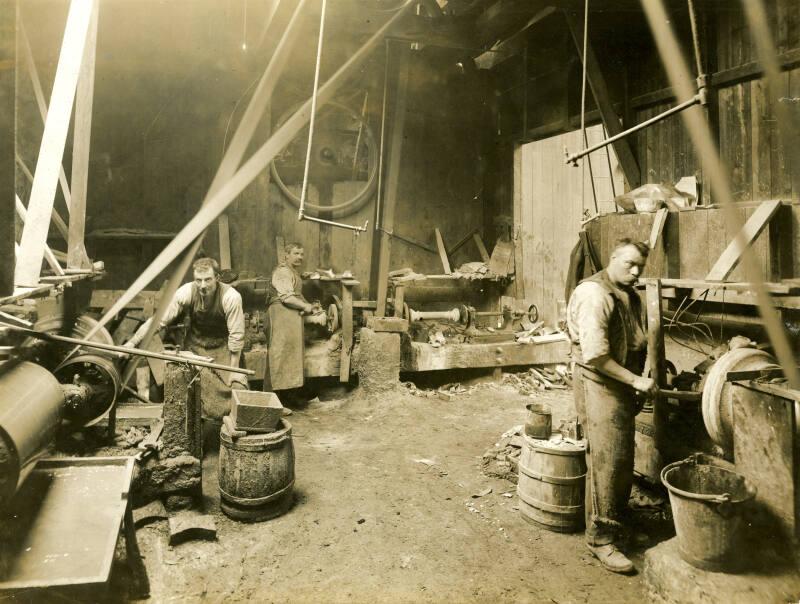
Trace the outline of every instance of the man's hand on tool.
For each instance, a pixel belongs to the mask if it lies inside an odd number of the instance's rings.
[[[657,394],[658,390],[656,383],[652,378],[641,376],[636,376],[633,381],[632,385],[634,389],[650,397],[654,397]]]

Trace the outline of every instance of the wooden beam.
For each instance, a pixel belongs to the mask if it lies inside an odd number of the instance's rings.
[[[31,47],[23,21],[19,18],[19,25],[20,37],[22,44],[23,55],[39,112],[43,124],[46,124],[48,109],[41,83],[35,64]],[[59,167],[59,173],[58,177],[68,214],[71,212],[71,192],[62,163]]]
[[[514,342],[500,342],[481,344],[449,344],[436,348],[427,343],[411,342],[408,351],[401,356],[401,371],[424,371],[454,369],[561,363],[566,361],[571,346],[565,336],[562,340],[533,344],[522,344]]]
[[[473,238],[480,255],[482,261],[488,264],[490,260],[490,256],[479,233],[473,233]]]
[[[15,115],[16,83],[16,26],[17,0],[7,0],[0,3],[0,62],[8,63],[8,67],[0,71],[0,130],[3,134],[0,138],[0,297],[13,294],[14,289],[15,249],[15,222],[14,218],[15,172],[13,159],[15,151],[16,132]]]
[[[781,205],[781,201],[777,200],[764,202],[756,209],[734,238],[729,244],[706,276],[706,280],[713,281],[724,281],[734,270],[742,258],[745,251],[759,236]]]
[[[45,243],[44,259],[46,260],[48,264],[57,275],[61,276],[65,275],[65,272],[59,263],[49,246]],[[22,223],[25,224],[27,216],[26,208],[18,196],[15,195],[15,205],[16,213]],[[35,285],[33,284],[19,284],[22,285]]]
[[[615,110],[609,94],[606,82],[591,43],[587,44],[585,60],[587,79],[609,137],[614,136],[623,131],[619,117]],[[631,189],[639,186],[641,182],[640,170],[632,147],[628,138],[624,138],[612,143],[626,179]],[[583,29],[582,24],[578,24],[574,14],[567,11],[563,11],[566,21],[579,55],[583,55]]]
[[[222,213],[218,219],[218,229],[220,268],[223,270],[227,270],[231,269],[231,257],[230,236],[229,219],[227,213]]]
[[[550,6],[553,1],[541,0],[497,0],[482,12],[475,20],[474,35],[482,46],[489,43],[493,43],[504,37],[514,26],[527,17]]]
[[[492,69],[503,62],[520,53],[523,49],[529,33],[529,29],[538,24],[546,18],[553,14],[557,9],[551,5],[540,10],[534,15],[518,30],[512,35],[501,41],[496,43],[487,51],[475,58],[476,66],[480,69]]]
[[[77,85],[75,104],[75,116],[73,132],[72,177],[72,193],[70,209],[67,268],[87,268],[91,266],[84,244],[86,208],[88,183],[92,113],[94,90],[96,48],[99,0],[92,0],[92,14]]]
[[[51,218],[52,222],[62,236],[66,243],[68,240],[68,227],[54,206],[51,213]],[[33,175],[25,163],[19,155],[15,153],[15,159],[17,164],[30,183],[33,183]]]
[[[446,248],[441,234],[438,228],[435,228],[434,231],[438,250],[443,269],[444,274],[450,275],[452,272],[447,254]]]
[[[29,218],[23,230],[20,246],[20,254],[15,271],[15,284],[33,284],[38,283],[54,201],[54,197],[73,106],[82,57],[92,13],[92,3],[73,0],[70,6],[48,113],[41,142],[28,209]]]
[[[391,233],[394,227],[394,219],[399,185],[404,129],[406,114],[406,103],[409,75],[410,49],[404,45],[398,51],[398,64],[394,114],[391,137],[383,200],[383,211],[381,224],[378,259],[377,286],[377,299],[376,316],[382,317],[386,315],[386,303],[389,265],[391,250]]]
[[[154,279],[187,248],[195,249],[195,243],[205,231],[248,185],[266,169],[272,160],[302,129],[309,122],[311,107],[310,98],[269,137],[267,141],[229,178],[219,177],[220,185],[218,190],[211,188],[202,206],[186,225],[106,313],[86,337],[91,337],[137,294]],[[317,96],[317,105],[321,106],[330,101],[334,94],[353,72],[361,66],[377,45],[394,25],[406,16],[415,3],[409,0],[388,19],[363,46],[359,48],[319,90]],[[242,155],[247,148],[260,116],[256,113],[251,129],[244,137],[241,146]],[[261,84],[266,80],[270,85],[266,87],[271,94],[277,75],[271,82],[269,78],[263,78],[250,102],[260,97]],[[239,161],[227,160],[227,154],[222,163],[236,165]],[[244,116],[234,139],[245,122]],[[184,256],[191,261],[191,253]],[[234,140],[228,150],[234,148]],[[298,8],[304,3],[300,1]],[[159,322],[154,320],[153,326]]]

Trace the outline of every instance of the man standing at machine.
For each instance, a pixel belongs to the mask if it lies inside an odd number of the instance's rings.
[[[302,279],[298,271],[304,260],[304,248],[298,243],[287,243],[284,248],[284,258],[274,270],[271,277],[268,301],[269,333],[268,343],[269,379],[272,390],[277,391],[296,389],[304,385],[304,325],[303,316],[313,314],[318,310],[318,306],[307,302],[302,293]]]
[[[574,362],[574,394],[578,418],[587,441],[586,520],[586,536],[588,547],[605,568],[613,572],[625,573],[633,571],[634,565],[618,548],[621,521],[626,511],[633,478],[635,417],[640,409],[637,399],[642,395],[655,395],[656,386],[653,380],[642,375],[646,353],[646,338],[640,298],[633,288],[645,264],[649,251],[647,244],[622,238],[615,245],[606,268],[581,282],[570,297],[566,314]]]
[[[181,318],[188,324],[184,345],[196,354],[213,358],[214,362],[238,368],[244,341],[244,316],[241,295],[232,286],[219,282],[219,264],[211,258],[200,258],[193,263],[193,281],[178,288],[161,322],[161,329]],[[201,396],[203,400],[203,416],[218,419],[230,411],[230,388],[247,389],[246,379],[244,374],[206,369],[201,373]],[[142,341],[152,321],[150,317],[124,345],[135,348]]]

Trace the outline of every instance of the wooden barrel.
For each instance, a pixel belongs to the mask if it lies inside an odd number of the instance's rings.
[[[539,440],[524,436],[524,444],[521,451],[517,491],[520,500],[519,507],[523,518],[537,525],[552,531],[561,532],[574,532],[582,529],[584,525],[584,502],[586,467],[585,456],[585,444],[560,441]]]
[[[282,418],[276,431],[264,434],[253,434],[233,439],[224,423],[220,431],[219,484],[222,511],[231,518],[249,521],[260,521],[275,517],[288,511],[293,502],[294,468],[294,452],[290,423]]]

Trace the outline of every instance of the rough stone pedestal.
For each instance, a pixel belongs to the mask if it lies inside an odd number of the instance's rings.
[[[380,393],[396,388],[399,382],[400,360],[400,333],[391,333],[377,332],[364,327],[360,332],[360,341],[357,354],[352,361],[359,378],[359,386],[367,393]]]
[[[751,604],[757,602],[797,602],[800,597],[800,574],[791,564],[762,548],[749,549],[739,555],[754,557],[753,566],[759,569],[735,574],[710,572],[693,567],[679,557],[677,536],[650,549],[645,553],[643,575],[646,601],[655,604],[717,604]]]
[[[169,508],[190,507],[190,502],[200,500],[202,484],[202,433],[201,402],[199,392],[199,380],[193,380],[196,371],[185,364],[168,362],[165,370],[163,415],[164,425],[161,437],[161,447],[157,455],[148,459],[139,469],[134,484],[134,492],[137,503],[145,503],[159,497],[166,497]]]

